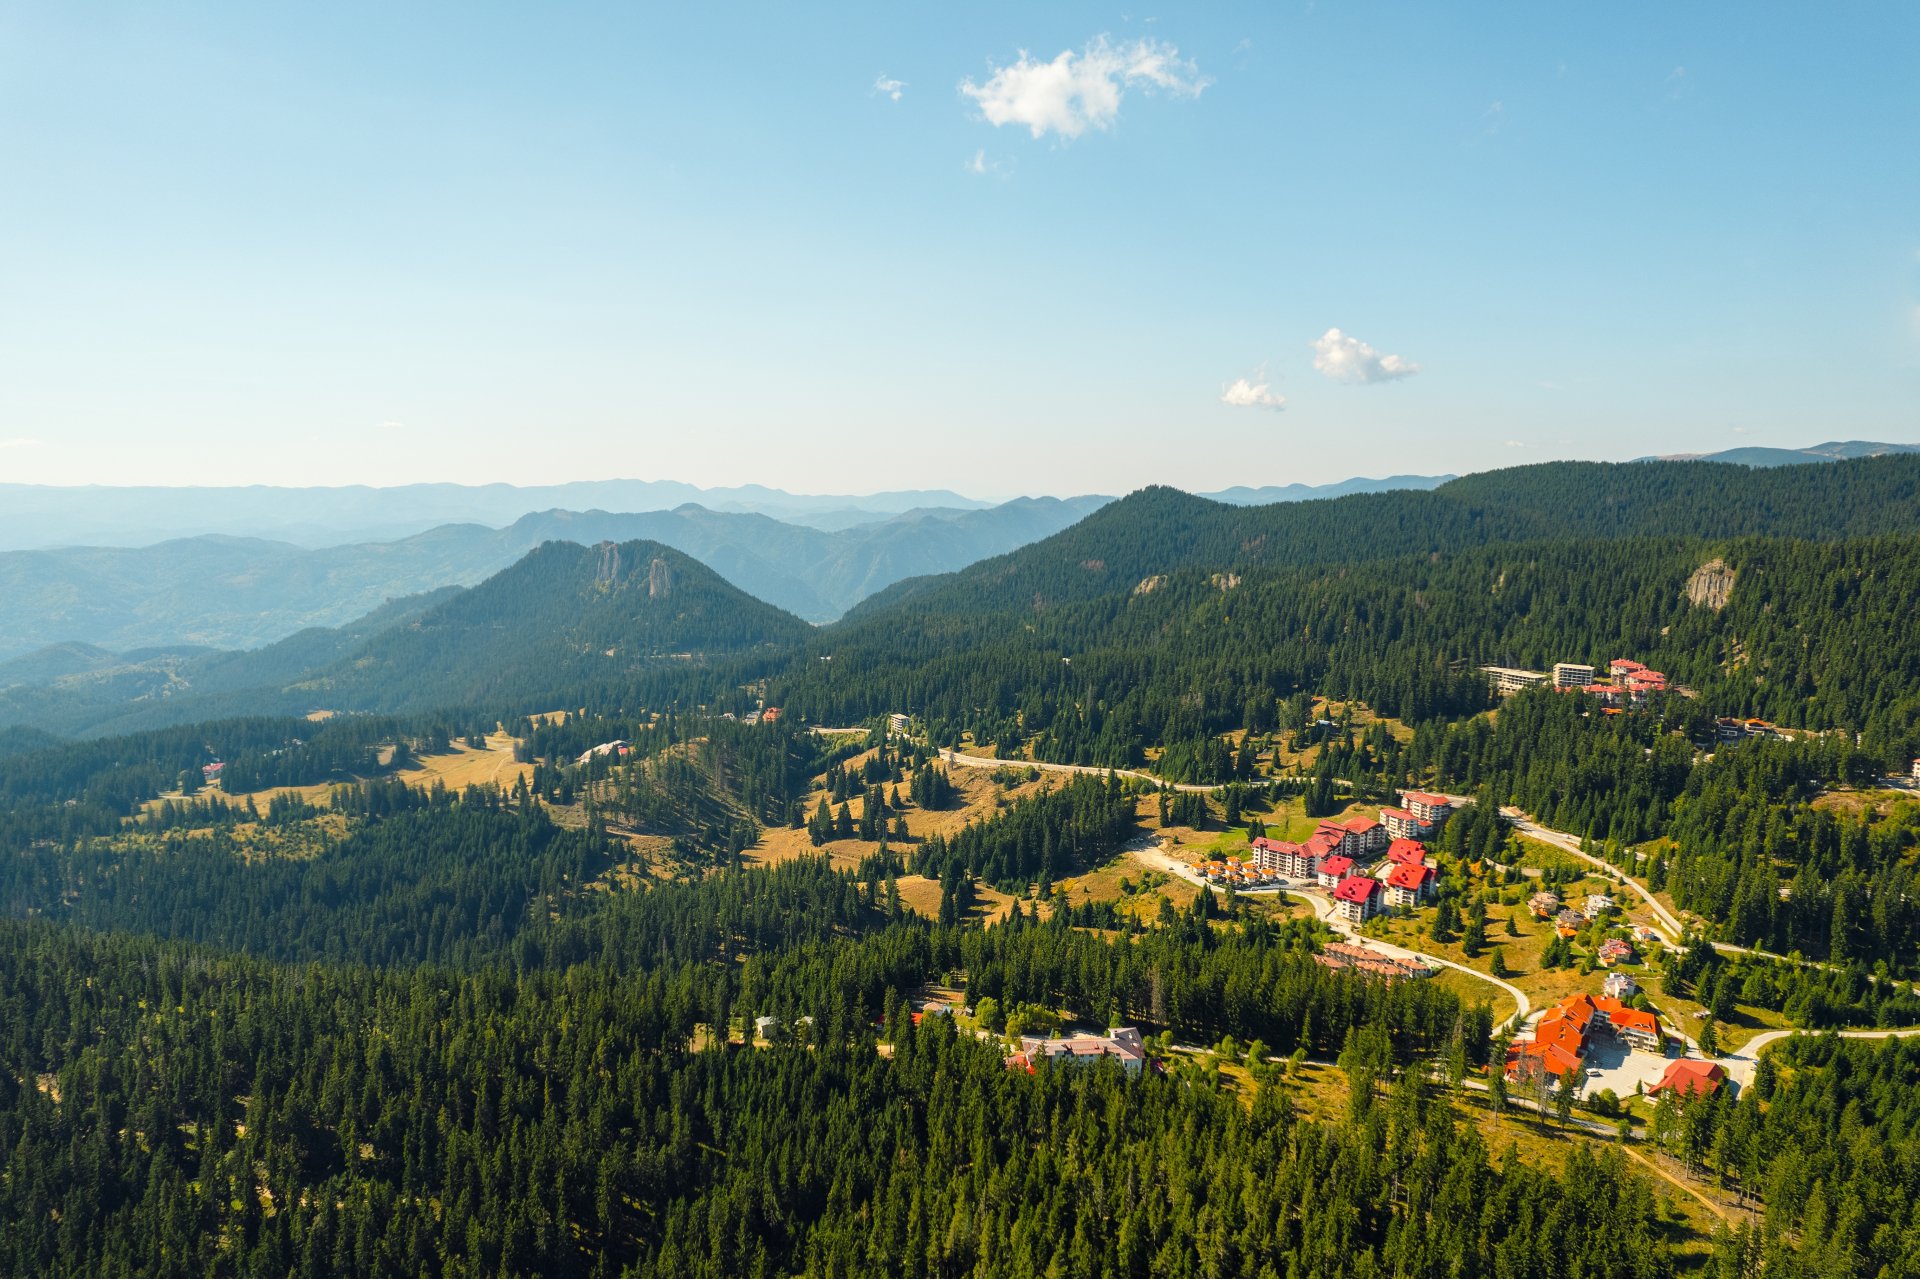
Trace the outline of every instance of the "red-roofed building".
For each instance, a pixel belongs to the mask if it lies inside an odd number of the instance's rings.
[[[1404,839],[1395,839],[1387,848],[1387,860],[1395,864],[1422,865],[1426,864],[1427,850],[1419,841]]]
[[[1415,791],[1402,791],[1401,795],[1403,803],[1417,821],[1436,826],[1443,824],[1453,811],[1452,800],[1447,796]]]
[[[1660,1080],[1646,1090],[1646,1096],[1653,1097],[1665,1092],[1672,1092],[1684,1097],[1693,1095],[1712,1096],[1727,1079],[1727,1072],[1720,1064],[1694,1059],[1680,1059],[1669,1064]]]
[[[1351,858],[1338,855],[1331,855],[1320,859],[1318,863],[1317,878],[1320,886],[1334,890],[1352,872],[1353,862]]]
[[[1379,881],[1365,875],[1349,875],[1338,883],[1333,892],[1336,909],[1342,917],[1356,923],[1363,922],[1379,912],[1382,895],[1382,886]]]
[[[1648,670],[1643,664],[1627,659],[1615,658],[1609,665],[1609,675],[1616,678]]]
[[[1302,874],[1293,867],[1304,852],[1302,845],[1290,841],[1276,840],[1261,836],[1251,840],[1252,861],[1257,869],[1293,875]]]
[[[1331,826],[1344,832],[1341,851],[1347,855],[1362,858],[1373,856],[1386,847],[1389,839],[1387,829],[1378,821],[1362,816],[1354,816],[1342,822],[1323,824],[1323,829]]]
[[[1412,906],[1425,899],[1437,877],[1434,868],[1421,864],[1400,863],[1393,866],[1385,880],[1385,894],[1388,904],[1394,906]]]
[[[1410,810],[1384,807],[1381,811],[1381,822],[1391,839],[1408,839],[1423,840],[1432,837],[1436,828],[1430,823],[1421,821]]]

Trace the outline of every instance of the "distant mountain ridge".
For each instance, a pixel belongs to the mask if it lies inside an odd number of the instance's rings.
[[[1910,444],[1864,441],[1830,441],[1801,449],[1793,449],[1758,446],[1738,447],[1713,453],[1665,455],[1636,459],[1640,461],[1673,461],[1690,460],[1723,462],[1755,467],[1767,467],[1847,460],[1920,452],[1920,444]]]
[[[391,600],[446,586],[476,584],[546,541],[600,542],[650,538],[692,555],[749,593],[813,622],[829,621],[866,595],[904,577],[943,572],[1057,532],[1108,500],[1037,498],[981,509],[913,510],[833,533],[781,522],[760,514],[712,511],[696,505],[632,514],[554,510],[524,516],[504,529],[449,524],[396,541],[309,550],[283,542],[210,535],[133,549],[93,548],[0,552],[0,660],[52,644],[81,643],[117,651],[156,646],[254,647],[313,626],[341,626]]]

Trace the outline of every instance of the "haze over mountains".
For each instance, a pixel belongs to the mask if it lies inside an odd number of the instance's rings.
[[[1184,571],[1215,571],[1217,592],[1230,589],[1240,573],[1292,569],[1341,575],[1340,565],[1453,555],[1494,544],[1548,546],[1563,540],[1734,539],[1763,535],[1821,539],[1873,537],[1920,527],[1920,456],[1889,456],[1825,467],[1759,469],[1722,463],[1551,463],[1465,477],[1431,490],[1359,494],[1307,504],[1236,506],[1163,488],[1143,490],[1020,548],[947,572],[902,580],[862,602],[843,622],[821,631],[743,587],[735,575],[670,548],[663,537],[637,541],[615,531],[740,519],[699,510],[644,516],[563,516],[522,529],[536,547],[481,585],[392,601],[345,627],[306,629],[254,652],[168,647],[117,655],[93,646],[65,645],[0,662],[0,725],[23,724],[67,734],[103,732],[242,713],[417,709],[454,701],[527,700],[604,680],[646,679],[657,664],[755,649],[837,656],[832,675],[896,663],[904,700],[924,659],[906,635],[966,631],[967,642],[932,645],[957,661],[990,638],[1022,632],[1061,609],[1092,603],[1105,612],[1162,589]],[[633,562],[661,563],[698,608],[674,611],[670,627],[654,612],[606,613],[594,582],[634,586]],[[829,676],[801,661],[787,679],[823,683]],[[807,531],[767,520],[775,536],[797,540]],[[1046,519],[1065,520],[1067,503],[1037,504]],[[716,690],[760,677],[734,669]],[[597,547],[548,538],[568,532]],[[604,568],[609,553],[625,568]]]

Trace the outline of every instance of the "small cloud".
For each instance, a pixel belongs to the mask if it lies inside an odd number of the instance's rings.
[[[1502,101],[1496,100],[1490,104],[1481,117],[1481,123],[1484,134],[1491,136],[1500,132],[1504,123],[1505,106]]]
[[[1666,76],[1663,83],[1668,101],[1678,100],[1684,95],[1687,85],[1687,72],[1685,66],[1675,66]]]
[[[875,78],[872,93],[878,95],[884,95],[897,102],[902,99],[906,82],[889,78],[883,74]]]
[[[983,149],[978,149],[964,166],[968,173],[978,176],[996,176],[1005,177],[1009,166],[1003,161],[989,158]]]
[[[1510,439],[1503,442],[1505,447],[1518,449],[1528,447],[1524,441]]]
[[[1118,45],[1102,34],[1077,53],[1068,49],[1049,62],[1035,60],[1024,49],[1015,64],[997,69],[982,85],[963,79],[959,91],[977,104],[985,121],[997,127],[1008,124],[1025,125],[1036,140],[1052,133],[1071,140],[1091,129],[1107,130],[1116,118],[1125,95],[1133,89],[1148,94],[1163,91],[1175,97],[1197,98],[1210,83],[1190,60],[1180,60],[1176,46],[1147,38]]]
[[[1242,377],[1223,387],[1220,402],[1229,406],[1239,408],[1256,408],[1278,411],[1285,410],[1286,398],[1271,391],[1264,364],[1249,377]]]
[[[1729,428],[1732,433],[1738,435],[1745,435],[1749,433],[1748,428],[1742,426],[1736,425]]]
[[[0,450],[10,450],[43,447],[43,441],[37,438],[21,437],[0,438]]]
[[[1331,328],[1312,344],[1315,369],[1333,380],[1361,384],[1395,380],[1412,376],[1422,371],[1419,365],[1394,354],[1383,355],[1367,343],[1344,334],[1338,328]]]
[[[385,431],[399,431],[406,429],[405,423],[395,420],[383,420],[378,425],[378,429]]]

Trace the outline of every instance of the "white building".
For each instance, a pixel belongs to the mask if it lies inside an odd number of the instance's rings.
[[[1554,664],[1553,673],[1553,680],[1555,689],[1582,688],[1591,685],[1595,679],[1595,668],[1589,664],[1562,662]]]

